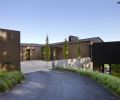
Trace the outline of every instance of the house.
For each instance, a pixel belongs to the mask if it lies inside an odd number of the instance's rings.
[[[21,46],[21,60],[41,60],[45,59],[43,57],[43,51],[44,45],[40,44],[27,44],[22,43]],[[81,56],[82,57],[91,57],[91,46],[93,43],[104,42],[100,37],[92,37],[94,38],[80,39]],[[50,44],[51,58],[50,56],[51,60],[55,59],[60,60],[60,59],[64,59],[63,52],[64,42],[57,42],[59,43],[54,43]],[[68,42],[68,46],[69,50],[68,49],[69,55],[68,59],[69,57],[69,59],[76,58],[78,57],[77,53],[78,47],[78,42],[79,38],[75,36],[69,36],[69,38],[67,42]],[[26,58],[28,57],[29,59]]]
[[[98,37],[94,37],[94,38],[81,39],[80,41],[81,55],[82,59],[84,57],[91,57],[91,45],[94,43],[103,42],[103,40],[102,39]],[[68,59],[69,57],[69,59],[76,58],[78,57],[78,53],[77,55],[78,49],[78,39],[79,41],[78,37],[74,36],[69,36],[68,46],[69,50],[68,49],[69,55]],[[64,42],[58,42],[60,43],[55,43],[51,44],[51,60],[52,58],[53,60],[56,53],[56,57],[54,58],[59,59],[63,59],[64,57],[63,56],[63,52]]]

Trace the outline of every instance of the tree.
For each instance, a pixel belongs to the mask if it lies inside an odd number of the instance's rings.
[[[48,61],[50,60],[50,52],[49,39],[47,35],[46,37],[46,41],[43,51],[43,55],[45,60]]]
[[[82,57],[81,56],[81,49],[80,44],[80,40],[78,40],[78,44],[77,51],[78,58]]]
[[[67,38],[65,38],[63,50],[63,54],[65,59],[69,58],[68,57],[69,52],[68,49],[68,43],[66,39]]]

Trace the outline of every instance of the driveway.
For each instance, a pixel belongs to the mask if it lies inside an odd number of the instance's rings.
[[[22,61],[21,64],[21,71],[24,73],[29,73],[38,71],[42,71],[52,69],[52,62],[50,61],[46,63],[46,61],[38,60],[35,60],[31,61]]]
[[[117,100],[117,98],[108,91],[102,87],[94,81],[89,79],[90,78],[85,77],[72,73],[68,72],[64,72],[54,71],[43,68],[43,69],[35,71],[28,73],[25,74],[27,79],[23,84],[19,85],[12,90],[8,92],[0,94],[0,100]],[[37,65],[37,67],[34,65],[35,68],[39,67]]]

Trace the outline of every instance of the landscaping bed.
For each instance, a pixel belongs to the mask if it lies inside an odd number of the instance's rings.
[[[120,78],[110,75],[101,73],[95,71],[85,70],[80,69],[66,68],[57,67],[56,69],[62,71],[68,71],[77,73],[81,75],[86,76],[96,81],[109,90],[113,93],[119,96],[120,96]]]
[[[21,72],[15,71],[11,71],[13,72],[0,72],[0,92],[3,92],[11,89],[16,86],[16,85],[21,83],[25,78],[23,74]]]

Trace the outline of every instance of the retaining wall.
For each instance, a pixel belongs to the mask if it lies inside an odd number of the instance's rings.
[[[54,60],[53,63],[54,65],[52,66],[57,67],[65,67],[63,68],[69,67],[78,69],[80,69],[78,68],[85,69],[93,70],[93,63],[91,61],[90,57],[85,57],[87,58],[73,59],[68,59],[58,60]]]

